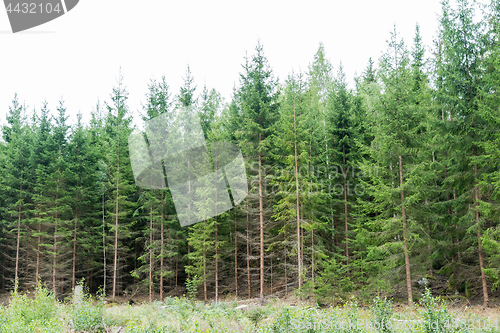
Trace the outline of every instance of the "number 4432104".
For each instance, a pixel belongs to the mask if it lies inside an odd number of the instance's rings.
[[[29,13],[33,14],[40,13],[50,13],[54,12],[58,13],[62,10],[59,3],[53,5],[50,3],[43,4],[29,3],[18,3],[14,6],[10,2],[6,8],[7,12],[10,13],[14,12],[19,13],[29,14]]]

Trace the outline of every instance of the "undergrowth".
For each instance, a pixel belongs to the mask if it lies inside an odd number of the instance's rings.
[[[369,308],[360,307],[354,302],[348,302],[340,306],[325,308],[317,306],[297,306],[287,305],[273,299],[266,306],[250,305],[239,310],[237,302],[214,303],[210,305],[184,297],[167,298],[162,302],[157,301],[135,306],[126,305],[106,304],[102,293],[95,297],[90,296],[82,282],[75,288],[72,298],[65,303],[57,301],[52,293],[44,286],[39,283],[33,294],[12,292],[9,304],[5,306],[0,306],[0,333],[50,332],[110,332],[145,333],[176,332],[199,332],[320,333],[416,332],[420,333],[441,332],[499,332],[497,318],[481,318],[477,316],[451,313],[441,299],[435,297],[427,290],[413,309],[408,309],[404,312],[395,312],[392,302],[387,299],[376,298]]]

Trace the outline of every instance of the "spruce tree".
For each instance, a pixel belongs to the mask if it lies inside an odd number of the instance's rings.
[[[3,250],[2,269],[4,273],[9,261],[14,261],[14,287],[17,289],[20,283],[21,255],[23,250],[26,256],[28,255],[27,229],[26,220],[28,216],[26,203],[30,201],[30,192],[28,186],[28,160],[30,152],[31,136],[31,132],[29,127],[26,123],[25,109],[20,103],[16,94],[13,99],[12,104],[7,115],[7,124],[2,129],[3,137],[5,144],[2,148],[2,161],[1,165],[2,175],[0,179],[2,183],[1,189],[2,203],[1,221],[2,226],[1,230],[7,234],[2,234],[4,239],[2,243]],[[5,289],[5,274],[3,274],[2,289]]]
[[[292,73],[287,79],[279,111],[280,115],[279,119],[275,124],[275,132],[272,139],[275,150],[273,156],[276,163],[274,185],[277,189],[277,203],[274,207],[274,218],[281,222],[278,234],[291,234],[295,241],[292,252],[297,255],[297,276],[298,288],[302,288],[304,276],[304,254],[301,235],[301,231],[303,227],[303,215],[300,208],[307,199],[307,193],[309,185],[308,168],[309,156],[307,118],[305,99],[305,92],[306,86],[302,76]]]
[[[53,226],[53,242],[51,251],[52,259],[52,290],[55,295],[58,289],[62,290],[63,285],[58,287],[58,283],[68,279],[67,254],[70,253],[67,248],[68,243],[68,238],[70,210],[70,194],[67,184],[68,179],[67,144],[68,131],[69,127],[66,123],[68,116],[66,116],[66,108],[61,100],[57,109],[57,115],[53,132],[53,136],[52,140],[54,145],[52,155],[54,159],[47,181],[49,199],[52,203],[52,207],[49,208],[47,212],[51,219]]]
[[[412,90],[412,79],[408,52],[394,27],[387,49],[380,61],[379,75],[383,86],[383,92],[380,96],[376,106],[374,115],[377,128],[374,141],[371,148],[373,162],[369,165],[365,165],[365,169],[371,173],[372,180],[369,188],[370,194],[374,196],[375,205],[371,204],[377,213],[376,221],[378,225],[373,231],[377,230],[381,237],[379,244],[388,249],[392,248],[387,256],[389,267],[381,270],[394,269],[398,266],[399,259],[390,259],[391,252],[402,246],[403,250],[404,264],[406,275],[406,287],[409,305],[413,305],[409,240],[411,236],[411,217],[407,215],[407,184],[411,176],[409,171],[412,164],[416,162],[410,153],[420,142],[420,136],[422,123],[422,114],[414,105]],[[372,256],[381,256],[386,250],[373,248]],[[393,245],[391,239],[397,240]],[[402,228],[402,237],[399,235]]]
[[[487,27],[483,36],[484,46],[487,51],[482,59],[482,84],[478,92],[478,113],[488,126],[485,129],[486,134],[484,142],[478,143],[484,150],[484,155],[478,158],[479,164],[491,166],[487,172],[483,172],[479,186],[483,194],[480,198],[479,205],[480,212],[485,218],[489,227],[484,233],[482,240],[485,252],[490,256],[484,261],[488,263],[484,271],[485,275],[492,281],[492,290],[497,290],[500,281],[498,265],[500,257],[499,252],[500,236],[497,222],[500,215],[499,195],[500,191],[500,179],[498,170],[500,157],[500,151],[499,147],[500,137],[497,130],[500,123],[498,108],[500,101],[498,90],[500,86],[500,26],[499,22],[500,14],[500,1],[492,0],[489,4],[486,14]]]
[[[267,143],[271,127],[277,119],[277,95],[277,83],[263,51],[263,47],[259,42],[255,49],[255,54],[249,59],[247,58],[240,77],[240,86],[238,92],[238,99],[243,117],[243,123],[238,135],[240,146],[249,164],[254,166],[250,172],[253,179],[257,178],[255,186],[251,186],[250,192],[258,193],[258,200],[259,242],[259,267],[260,289],[259,297],[262,303],[264,299],[265,267],[265,226],[264,215],[268,214],[265,208],[266,197],[264,191],[264,167],[270,162],[267,156]]]
[[[330,62],[326,57],[324,46],[321,42],[316,53],[315,53],[313,62],[309,65],[308,78],[308,99],[309,103],[308,110],[309,117],[310,147],[311,163],[310,170],[326,189],[331,178],[330,161],[327,130],[327,104],[329,96],[334,91],[333,78],[333,68]],[[329,200],[323,204],[316,206],[316,221],[321,221],[323,229],[326,222],[330,225],[329,230],[331,236],[332,242],[327,242],[328,246],[328,251],[332,254],[336,252],[336,229],[332,204]]]
[[[351,211],[358,192],[356,177],[357,170],[356,169],[359,159],[356,142],[356,131],[353,113],[354,111],[353,98],[347,89],[347,84],[342,64],[340,64],[335,84],[336,88],[335,93],[330,96],[328,112],[330,128],[329,133],[329,137],[330,155],[329,160],[336,172],[332,176],[330,187],[330,200],[335,203],[339,213],[338,220],[343,221],[344,249],[344,258],[346,266],[346,272],[349,276],[349,241],[350,235],[349,226],[351,218],[349,211]]]
[[[451,8],[448,1],[443,1],[440,23],[440,39],[442,45],[437,63],[437,73],[440,80],[437,94],[445,114],[447,119],[443,121],[446,130],[449,134],[447,149],[450,153],[444,156],[447,160],[446,177],[446,185],[452,192],[450,196],[450,204],[453,215],[451,219],[451,230],[455,229],[452,238],[457,246],[455,251],[459,261],[465,251],[467,243],[477,244],[479,264],[479,272],[481,276],[484,307],[489,305],[486,275],[484,274],[485,260],[481,242],[483,224],[480,215],[480,198],[479,181],[487,166],[481,163],[483,151],[481,146],[487,135],[487,124],[477,109],[477,103],[481,74],[480,60],[483,52],[483,46],[480,33],[481,28],[480,24],[474,21],[474,6],[466,0],[459,0],[455,9]],[[456,275],[460,272],[454,272],[454,283],[463,283],[468,274],[477,274],[467,269],[461,279]],[[470,233],[466,231],[471,228],[475,231],[475,239],[470,239]],[[456,264],[463,267],[462,263]]]
[[[128,146],[128,138],[132,131],[131,124],[131,119],[127,105],[128,94],[123,83],[123,78],[120,73],[118,79],[117,86],[113,88],[111,95],[111,102],[106,104],[108,112],[106,120],[105,129],[107,140],[106,144],[108,149],[106,162],[109,175],[109,179],[108,186],[110,194],[107,202],[108,213],[111,220],[111,227],[110,229],[113,234],[113,255],[112,278],[112,289],[111,298],[115,298],[120,289],[119,279],[123,278],[122,273],[124,259],[122,256],[126,249],[126,243],[121,241],[127,241],[130,221],[130,216],[134,208],[134,204],[131,200],[131,196],[135,189],[130,162]]]
[[[52,272],[52,262],[48,264],[47,260],[52,259],[51,253],[47,253],[47,249],[51,249],[54,244],[51,244],[50,233],[54,227],[52,219],[48,217],[49,211],[52,207],[53,201],[51,189],[48,185],[49,177],[51,173],[56,159],[54,155],[56,151],[52,136],[53,126],[50,120],[48,107],[46,102],[44,102],[38,117],[34,113],[34,117],[37,121],[33,148],[30,155],[29,165],[31,178],[29,180],[33,189],[33,204],[30,209],[32,236],[35,240],[34,250],[36,254],[34,279],[30,281],[33,285],[40,279],[44,281],[51,280]]]
[[[170,192],[166,189],[141,189],[138,201],[139,206],[134,215],[146,222],[140,225],[144,232],[140,239],[145,251],[138,259],[138,260],[145,264],[136,269],[133,273],[134,277],[139,278],[148,286],[149,292],[149,299],[152,301],[155,289],[155,282],[159,279],[159,284],[160,300],[163,300],[164,286],[165,278],[173,277],[173,272],[168,270],[165,259],[177,255],[176,251],[172,253],[176,230],[170,229],[175,227],[173,224],[165,231],[165,225],[173,214],[173,206]],[[152,80],[148,86],[147,102],[143,107],[144,111],[141,119],[146,122],[162,115],[171,113],[172,102],[169,87],[164,76],[163,76],[160,81]]]

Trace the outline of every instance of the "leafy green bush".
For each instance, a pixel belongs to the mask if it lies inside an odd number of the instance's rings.
[[[439,297],[436,298],[432,297],[430,290],[427,287],[426,290],[419,302],[423,309],[420,313],[423,318],[423,331],[428,333],[433,332],[447,333],[448,332],[457,332],[458,330],[452,328],[454,319],[452,315],[448,313],[445,304]]]
[[[386,298],[382,299],[377,296],[373,303],[373,307],[371,311],[372,313],[372,320],[371,318],[372,327],[378,332],[392,332],[392,330],[389,323],[392,315],[392,302]]]
[[[69,309],[70,323],[72,329],[77,332],[104,332],[105,330],[103,319],[104,315],[103,294],[98,292],[97,304],[95,306],[92,299],[83,283],[79,283],[73,292],[73,299]]]
[[[257,327],[260,322],[264,319],[268,317],[269,313],[268,309],[266,307],[262,307],[258,306],[259,307],[250,307],[245,313],[247,317],[254,326],[255,327]]]
[[[191,299],[196,299],[197,289],[202,282],[202,279],[197,276],[194,276],[192,279],[188,278],[186,280],[186,288],[188,292],[188,297]]]
[[[357,325],[361,323],[360,320],[358,304],[355,302],[348,302],[348,303],[345,307],[347,310],[347,320],[346,322],[352,326],[348,326],[349,333],[360,332],[362,332],[362,327],[363,326]]]
[[[290,312],[289,308],[285,307],[280,314],[273,324],[272,329],[273,332],[280,333],[285,333],[292,332],[292,326]]]
[[[58,313],[58,304],[53,294],[47,290],[47,288],[38,283],[33,300],[29,298],[27,294],[21,294],[17,292],[12,293],[12,297],[10,301],[9,305],[6,309],[2,309],[2,319],[0,319],[0,332],[5,333],[26,333],[37,332],[58,333],[63,330],[63,325],[61,320],[57,317]]]

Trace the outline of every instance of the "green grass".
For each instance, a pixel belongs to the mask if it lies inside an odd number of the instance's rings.
[[[120,328],[124,328],[125,332],[138,333],[183,332],[215,332],[302,333],[343,332],[348,333],[383,332],[498,332],[498,311],[492,310],[486,314],[450,310],[439,298],[434,298],[428,292],[424,293],[418,304],[412,309],[407,307],[402,311],[396,311],[392,303],[386,299],[376,298],[369,308],[360,308],[356,303],[350,302],[341,306],[325,308],[307,305],[292,306],[273,299],[266,306],[250,305],[244,310],[236,309],[237,303],[233,302],[208,305],[185,298],[168,298],[161,302],[147,303],[135,306],[110,304],[105,304],[103,297],[93,298],[87,294],[83,285],[68,303],[59,303],[45,287],[39,285],[33,295],[28,294],[13,293],[8,306],[0,306],[0,332],[10,333],[39,332],[107,332],[115,332]],[[487,321],[488,315],[492,317],[493,325]],[[464,323],[471,325],[466,327]]]

